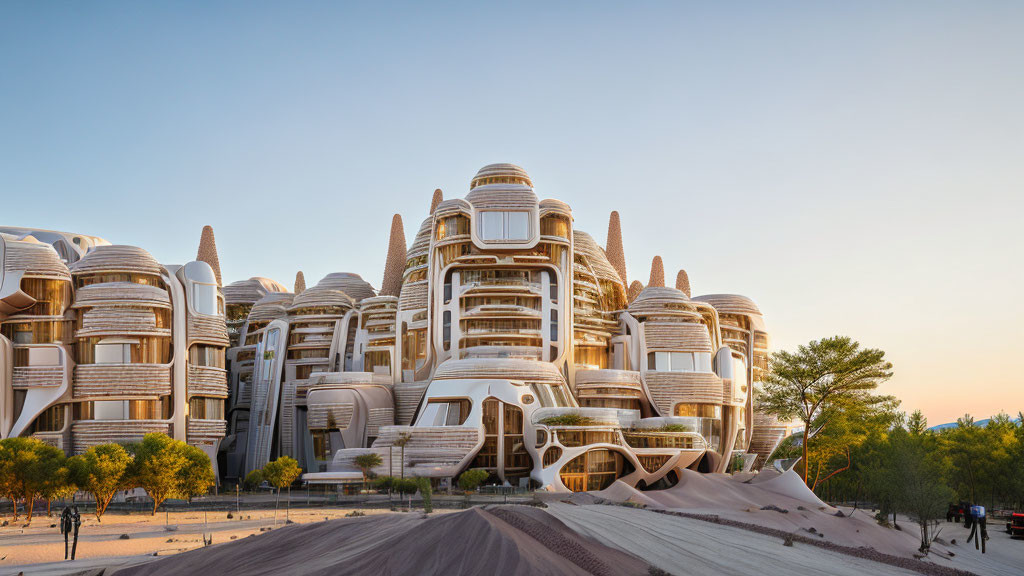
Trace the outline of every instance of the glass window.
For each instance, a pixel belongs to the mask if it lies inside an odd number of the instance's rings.
[[[197,283],[193,283],[193,307],[198,314],[210,315],[214,315],[218,314],[218,307],[217,303],[218,297],[217,290],[217,286],[213,284]]]
[[[553,342],[557,342],[558,338],[558,311],[553,309],[550,313],[551,320],[550,325],[551,325],[550,332],[550,340]]]
[[[444,311],[443,316],[443,338],[444,350],[450,350],[451,332],[451,311]]]
[[[508,223],[505,238],[511,240],[525,240],[529,238],[529,213],[525,212],[507,212],[507,221]]]
[[[480,236],[483,240],[500,240],[504,238],[504,231],[503,227],[504,213],[497,211],[487,211],[481,213],[480,218],[481,229]]]
[[[694,369],[699,372],[712,372],[712,359],[710,353],[694,353],[695,361],[695,365]]]
[[[672,352],[671,355],[671,367],[672,371],[694,371],[694,358],[692,353]]]

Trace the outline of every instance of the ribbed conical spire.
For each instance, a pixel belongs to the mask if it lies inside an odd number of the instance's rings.
[[[298,271],[295,278],[293,292],[296,296],[306,290],[306,284],[303,272],[302,271]]]
[[[665,283],[664,267],[661,256],[655,256],[653,259],[648,286],[659,287],[664,287]]]
[[[208,225],[203,227],[196,260],[208,263],[212,268],[219,286],[223,286],[221,273],[213,229]]]
[[[629,302],[632,302],[640,293],[644,288],[643,284],[638,281],[639,280],[635,280],[630,284],[627,297]]]
[[[613,268],[616,270],[624,285],[628,285],[624,252],[620,224],[620,217],[618,211],[612,211],[610,215],[607,237],[605,252],[608,259]]]
[[[435,189],[432,197],[430,209],[430,214],[433,214],[436,208],[443,200],[443,194],[441,189]]]
[[[392,221],[388,249],[380,294],[382,295],[399,296],[402,285],[402,279],[404,268],[407,262],[406,243],[402,218],[399,214],[395,214]],[[439,196],[439,191],[434,194]]]
[[[682,291],[687,297],[691,297],[691,289],[690,284],[687,273],[684,269],[680,269],[677,274],[675,286],[678,290]]]

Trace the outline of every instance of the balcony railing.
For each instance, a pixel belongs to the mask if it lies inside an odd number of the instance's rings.
[[[226,436],[227,426],[226,420],[198,419],[189,419],[187,422],[187,431],[186,435],[188,443],[193,445],[202,444],[212,444]]]

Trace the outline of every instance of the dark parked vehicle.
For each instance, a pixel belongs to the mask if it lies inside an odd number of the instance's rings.
[[[1020,537],[1024,537],[1024,513],[1013,513],[1007,522],[1006,526],[1008,534],[1015,538]]]
[[[946,515],[946,522],[954,521],[952,522],[960,523],[961,519],[968,513],[968,504],[964,501],[959,503],[950,503]]]

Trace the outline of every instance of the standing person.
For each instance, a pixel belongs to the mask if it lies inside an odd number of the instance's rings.
[[[68,559],[69,534],[71,530],[71,516],[72,514],[70,506],[65,506],[61,514],[59,526],[61,533],[65,539],[65,560]]]
[[[75,505],[70,520],[74,531],[71,555],[71,560],[75,560],[79,530],[81,523],[81,517],[77,505]]]
[[[976,550],[980,547],[982,553],[986,553],[986,542],[988,538],[985,508],[979,505],[971,505],[969,511],[971,521],[971,531],[967,541],[969,543],[974,539]]]

